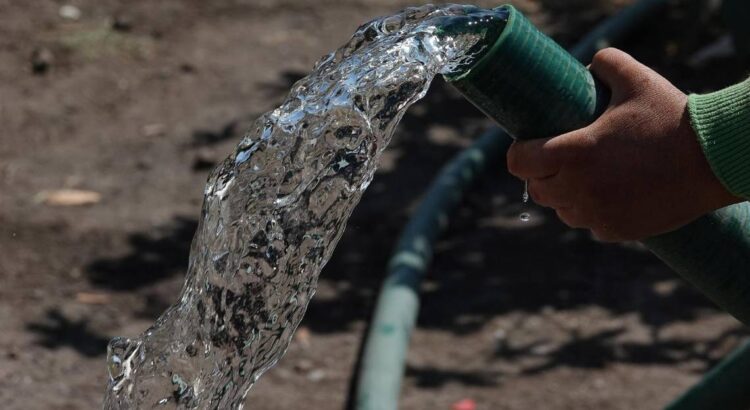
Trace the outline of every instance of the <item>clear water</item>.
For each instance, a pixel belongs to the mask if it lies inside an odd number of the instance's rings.
[[[530,198],[528,188],[528,180],[524,180],[524,190],[522,194],[522,201],[524,205],[528,204]],[[526,222],[530,221],[531,217],[530,213],[526,212],[522,212],[519,216],[519,218],[522,222]]]
[[[207,182],[200,223],[192,243],[187,277],[178,302],[165,311],[151,328],[135,339],[115,338],[108,346],[108,369],[110,378],[103,407],[108,410],[161,407],[194,409],[241,409],[251,385],[283,355],[315,291],[319,273],[328,260],[353,209],[373,177],[379,155],[385,149],[404,111],[424,94],[435,75],[450,72],[477,55],[482,31],[444,33],[440,27],[450,23],[480,28],[498,17],[496,13],[470,6],[414,7],[392,16],[376,19],[360,27],[346,45],[319,60],[311,74],[296,83],[281,106],[261,116],[231,155],[212,172]]]

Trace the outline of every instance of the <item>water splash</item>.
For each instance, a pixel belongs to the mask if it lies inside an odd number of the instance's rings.
[[[108,346],[108,368],[110,379],[103,407],[107,410],[162,407],[182,408],[241,409],[251,385],[283,355],[315,291],[319,273],[328,260],[353,209],[373,177],[378,157],[390,140],[397,124],[408,107],[423,96],[435,74],[451,72],[480,53],[478,42],[492,22],[505,17],[496,12],[468,6],[428,6],[406,9],[397,15],[376,19],[360,27],[345,46],[319,60],[311,74],[294,84],[282,106],[259,117],[233,153],[210,174],[206,187],[200,222],[191,247],[188,275],[178,302],[163,313],[138,339],[114,338]],[[475,26],[471,33],[439,29],[454,24]]]

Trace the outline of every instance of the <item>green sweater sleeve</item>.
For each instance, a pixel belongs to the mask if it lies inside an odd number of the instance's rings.
[[[689,96],[688,106],[692,124],[708,161],[713,171],[717,177],[732,194],[750,200],[750,79],[743,82],[716,92],[702,95],[693,94]]]

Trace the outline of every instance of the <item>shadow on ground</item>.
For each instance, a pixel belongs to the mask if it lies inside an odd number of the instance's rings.
[[[27,329],[40,337],[36,343],[50,349],[56,349],[64,347],[71,347],[81,354],[87,357],[96,357],[102,355],[106,352],[106,348],[109,338],[103,335],[100,335],[88,328],[88,321],[84,319],[74,321],[68,318],[56,309],[51,309],[47,311],[45,319],[40,322],[27,324]]]
[[[87,267],[87,274],[92,284],[102,287],[117,290],[134,290],[159,281],[171,275],[184,273],[187,267],[190,243],[197,227],[197,220],[181,217],[176,217],[170,224],[156,228],[153,232],[148,232],[132,234],[129,238],[130,251],[126,256],[96,260]]]

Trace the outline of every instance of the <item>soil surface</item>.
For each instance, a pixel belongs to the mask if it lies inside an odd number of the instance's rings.
[[[99,408],[106,381],[105,352],[108,339],[116,335],[133,336],[143,331],[179,295],[208,170],[229,153],[255,116],[276,106],[294,81],[308,72],[317,58],[342,44],[360,23],[412,4],[403,0],[314,1],[272,0],[71,0],[0,0],[0,393],[0,407],[6,410]],[[519,223],[521,185],[499,165],[469,195],[440,244],[423,295],[419,323],[410,348],[402,398],[403,409],[449,409],[462,398],[475,401],[478,409],[660,409],[748,336],[748,331],[693,290],[637,244],[608,245],[596,242],[585,232],[567,229],[547,210],[531,206],[532,221]],[[344,409],[362,338],[394,242],[423,191],[442,164],[473,140],[490,122],[439,80],[427,97],[406,115],[375,179],[351,219],[335,255],[321,275],[320,288],[287,355],[259,381],[246,400],[248,409]],[[716,40],[725,32],[717,13],[678,3],[622,46],[688,91],[712,90],[741,79],[748,62],[730,54],[702,65],[688,64],[695,52]],[[514,2],[546,31],[568,46],[596,22],[620,9],[628,1],[580,0],[575,1],[532,0]],[[93,191],[78,197],[63,189]]]

